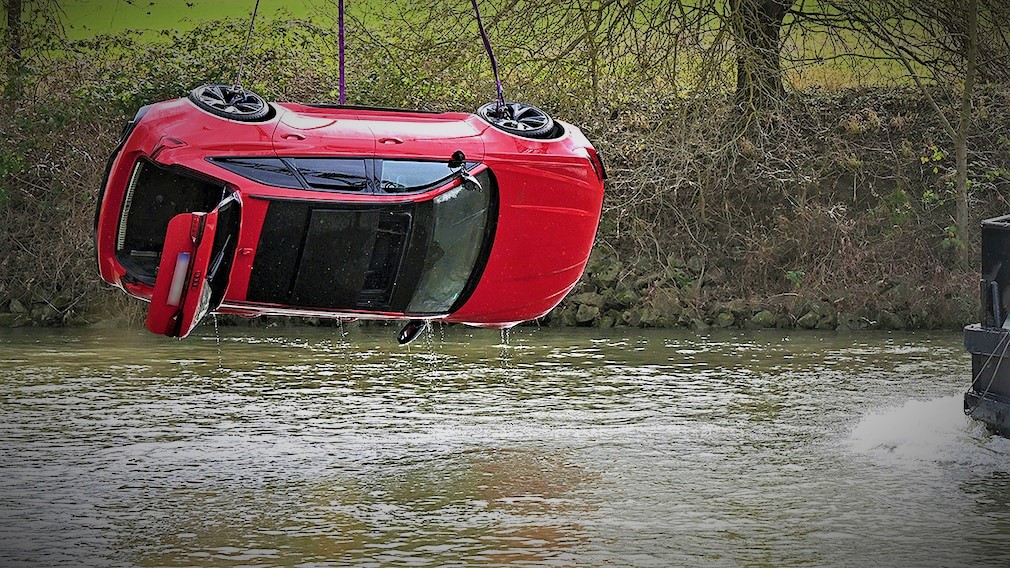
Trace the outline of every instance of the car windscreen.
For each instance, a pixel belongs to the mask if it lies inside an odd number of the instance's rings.
[[[488,252],[494,219],[495,188],[488,169],[475,176],[481,183],[464,186],[453,179],[445,182],[454,186],[430,200],[399,203],[349,203],[270,198],[256,253],[247,293],[248,301],[339,310],[357,310],[429,315],[446,314],[473,289]]]

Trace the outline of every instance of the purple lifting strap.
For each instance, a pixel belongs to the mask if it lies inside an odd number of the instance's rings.
[[[338,36],[339,70],[339,104],[345,104],[346,97],[345,74],[345,59],[344,32],[345,28],[344,21],[344,0],[339,0],[338,5]]]
[[[505,102],[503,88],[499,76],[497,62],[492,49],[489,38],[483,25],[479,10],[478,5],[476,0],[471,0],[475,12],[478,25],[484,46],[489,56],[496,84],[497,98],[498,105],[496,110],[500,110],[505,106]]]

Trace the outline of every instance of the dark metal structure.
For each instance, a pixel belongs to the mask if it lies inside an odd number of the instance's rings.
[[[1010,219],[1010,215],[984,220],[982,224],[980,299],[981,306],[979,323],[964,327],[964,342],[966,350],[972,355],[972,383],[965,395],[964,408],[966,414],[987,424],[991,429],[1003,435],[1010,435],[1010,316]]]

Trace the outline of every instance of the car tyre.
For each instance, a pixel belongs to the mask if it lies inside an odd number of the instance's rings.
[[[193,89],[189,95],[189,99],[199,108],[220,117],[241,122],[255,122],[269,119],[274,111],[262,96],[239,87],[230,85],[208,84]]]
[[[557,138],[559,126],[546,112],[534,106],[513,102],[508,102],[502,107],[496,102],[490,102],[480,107],[476,114],[496,128],[510,134],[526,138],[537,139]]]

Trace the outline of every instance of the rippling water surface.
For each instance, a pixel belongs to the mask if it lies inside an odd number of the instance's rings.
[[[1010,441],[990,436],[960,412],[970,366],[957,334],[710,334],[626,331],[520,329],[505,340],[496,332],[448,328],[428,334],[407,349],[395,345],[394,329],[222,329],[219,340],[210,328],[181,343],[133,330],[14,330],[0,333],[0,565],[248,566],[443,565],[678,566],[1006,566],[1010,561]]]

